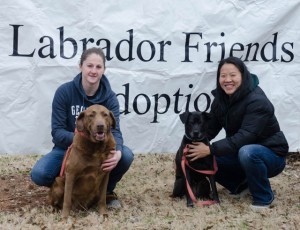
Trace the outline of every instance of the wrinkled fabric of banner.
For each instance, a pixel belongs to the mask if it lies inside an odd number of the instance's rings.
[[[291,152],[296,151],[300,148],[300,61],[299,57],[300,37],[299,29],[300,19],[300,1],[233,0],[229,1],[213,0],[208,2],[203,0],[177,1],[136,1],[132,0],[116,1],[42,1],[26,0],[6,1],[0,0],[0,32],[0,108],[1,112],[0,127],[0,154],[45,154],[53,147],[51,134],[51,105],[54,93],[58,86],[65,82],[72,80],[79,71],[78,64],[82,50],[95,46],[103,48],[107,58],[107,67],[106,74],[119,99],[121,112],[121,124],[125,145],[129,146],[136,153],[175,153],[180,144],[184,129],[178,115],[186,110],[208,111],[212,98],[211,91],[215,87],[216,72],[219,60],[228,56],[236,56],[244,60],[250,71],[259,77],[260,85],[274,105],[276,115],[289,143]],[[221,132],[216,139],[223,138],[225,133]]]

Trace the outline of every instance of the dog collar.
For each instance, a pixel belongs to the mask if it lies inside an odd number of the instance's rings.
[[[203,142],[208,139],[205,137],[201,139],[197,140],[193,139],[186,134],[183,136],[186,136],[184,137],[190,141],[195,142]]]
[[[193,141],[193,139],[188,136],[186,135],[188,134],[185,134],[185,138],[191,141]]]

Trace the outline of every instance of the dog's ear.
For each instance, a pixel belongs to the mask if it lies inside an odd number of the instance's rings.
[[[189,111],[186,111],[178,116],[180,116],[180,120],[183,121],[181,122],[185,124],[187,120],[189,115]]]
[[[110,115],[112,122],[112,126],[115,130],[116,126],[116,121],[114,116],[112,112],[110,110]]]
[[[79,132],[80,130],[80,132],[84,130],[84,115],[85,115],[84,111],[82,112],[81,112],[77,118],[76,123],[76,127]]]

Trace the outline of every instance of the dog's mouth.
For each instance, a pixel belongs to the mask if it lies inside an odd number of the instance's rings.
[[[190,139],[195,142],[200,142],[206,139],[206,136],[203,134],[191,134],[190,136],[189,134],[189,139]]]
[[[103,131],[99,131],[95,133],[94,132],[94,136],[95,140],[99,141],[103,141],[105,138],[105,133]]]

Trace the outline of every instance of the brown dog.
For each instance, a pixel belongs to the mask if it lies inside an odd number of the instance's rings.
[[[63,208],[62,213],[62,218],[66,218],[69,216],[71,208],[81,208],[86,209],[98,202],[99,212],[102,215],[106,214],[106,193],[109,176],[109,173],[102,171],[100,167],[103,161],[110,157],[110,151],[115,149],[116,144],[113,136],[111,132],[111,127],[115,128],[116,124],[113,113],[103,106],[99,105],[94,105],[89,107],[78,116],[76,123],[77,132],[74,137],[70,152],[66,159],[65,172],[64,177],[57,177],[50,190],[48,197],[50,204],[59,208]]]

